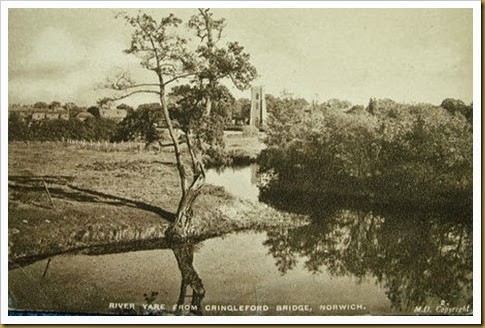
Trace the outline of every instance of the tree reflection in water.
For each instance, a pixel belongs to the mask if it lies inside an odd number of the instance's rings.
[[[83,254],[90,255],[99,255],[116,254],[126,252],[147,250],[170,249],[173,251],[181,277],[179,295],[177,300],[176,307],[161,307],[156,300],[162,294],[157,291],[148,291],[143,293],[144,305],[140,304],[136,309],[122,307],[114,310],[115,314],[124,315],[184,315],[188,314],[197,315],[202,315],[202,310],[201,303],[205,295],[205,289],[201,279],[194,266],[194,252],[202,245],[190,242],[170,243],[165,239],[158,239],[156,240],[141,240],[133,243],[109,245],[102,245],[83,250]],[[192,292],[187,296],[187,290],[189,286]],[[187,298],[191,298],[190,304],[185,304]]]
[[[397,310],[409,310],[416,306],[430,304],[439,304],[440,300],[444,300],[452,306],[468,304],[472,305],[472,228],[469,222],[470,215],[461,214],[456,216],[428,213],[393,213],[380,211],[340,209],[341,210],[314,211],[312,224],[291,230],[286,229],[269,232],[265,244],[275,259],[279,271],[283,274],[295,267],[298,257],[305,258],[304,267],[315,274],[325,268],[333,276],[353,276],[361,280],[371,275],[384,288],[393,308]]]
[[[178,307],[176,313],[181,315],[187,292],[187,287],[192,288],[192,294],[190,313],[197,315],[202,315],[202,310],[201,303],[205,295],[205,290],[202,281],[194,267],[193,263],[194,255],[195,245],[190,243],[183,243],[181,244],[176,244],[171,246],[177,261],[177,263],[181,273],[181,284],[180,291],[177,303]]]

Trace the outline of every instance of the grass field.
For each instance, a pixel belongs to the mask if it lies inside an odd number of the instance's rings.
[[[148,150],[138,147],[120,147],[111,149],[108,144],[101,148],[88,144],[44,143],[16,143],[9,143],[8,155],[9,193],[8,213],[9,231],[9,264],[16,264],[76,249],[109,244],[163,238],[165,230],[173,218],[179,200],[180,190],[173,154],[169,148],[161,152]],[[195,239],[202,239],[244,229],[262,228],[286,225],[300,225],[304,221],[295,221],[294,217],[286,216],[262,204],[234,198],[221,187],[206,185],[194,208],[196,216],[193,223]],[[228,136],[227,150],[255,157],[262,147],[261,143],[254,137]]]

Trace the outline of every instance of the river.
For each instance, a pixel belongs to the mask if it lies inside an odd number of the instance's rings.
[[[208,315],[359,315],[440,314],[443,307],[465,309],[459,314],[470,314],[472,308],[471,227],[460,219],[445,220],[437,213],[382,213],[371,210],[336,208],[331,211],[315,212],[313,223],[300,228],[242,232],[211,239],[195,245],[185,245],[171,248],[99,255],[68,254],[57,256],[9,271],[9,304],[12,309],[88,313],[159,314],[190,313]],[[206,182],[222,186],[237,196],[258,202],[257,165],[246,167],[209,170]],[[186,294],[182,293],[184,285],[189,286]],[[431,312],[422,313],[427,305]]]

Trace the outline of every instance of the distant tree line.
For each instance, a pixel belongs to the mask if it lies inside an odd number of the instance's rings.
[[[9,115],[8,134],[8,141],[58,141],[70,139],[73,140],[98,141],[110,141],[115,133],[117,129],[118,124],[112,120],[101,118],[89,118],[84,121],[74,119],[64,120],[60,119],[43,121],[28,121],[24,119],[17,113],[12,113]]]
[[[28,106],[24,106],[33,112],[37,109],[46,110],[58,108],[69,109],[71,114],[69,121],[60,119],[36,121],[22,115],[14,110],[9,113],[9,141],[57,141],[65,139],[93,141],[104,141],[117,142],[135,140],[139,140],[149,144],[163,139],[162,129],[165,128],[161,105],[155,103],[139,105],[136,109],[123,103],[115,108],[126,110],[127,116],[119,123],[102,117],[100,111],[103,99],[95,105],[84,108],[80,107],[73,103],[61,104],[58,100],[48,103],[40,101]],[[235,99],[227,91],[223,100],[215,103],[213,111],[217,114],[217,122],[212,122],[213,130],[219,125],[226,127],[237,125],[243,125],[249,122],[250,109],[251,105],[250,100],[246,98]],[[178,97],[175,90],[171,95],[170,116],[182,123],[188,119],[177,108],[176,102]],[[76,119],[76,115],[83,111],[93,116],[83,120]]]

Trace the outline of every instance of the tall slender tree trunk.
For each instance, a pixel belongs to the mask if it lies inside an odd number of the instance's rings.
[[[184,239],[193,235],[193,231],[191,230],[191,226],[193,215],[193,205],[195,201],[200,194],[201,189],[205,182],[205,175],[201,173],[195,175],[193,181],[182,196],[178,208],[176,218],[172,225],[170,231],[173,237]]]
[[[174,146],[174,150],[181,183],[181,189],[182,193],[178,207],[175,220],[167,231],[167,235],[172,239],[186,239],[192,235],[191,226],[193,215],[193,205],[200,192],[205,182],[205,170],[203,165],[196,155],[187,131],[186,137],[186,141],[193,165],[193,180],[189,186],[187,174],[181,155],[180,145],[176,135],[169,115],[168,108],[165,97],[165,91],[163,87],[163,80],[160,76],[160,99],[169,134]]]
[[[185,137],[188,150],[191,157],[193,168],[193,179],[191,184],[190,184],[180,200],[177,212],[177,216],[172,229],[176,236],[184,238],[190,236],[192,232],[191,229],[191,223],[193,216],[193,205],[196,199],[200,194],[202,188],[205,183],[205,169],[203,164],[195,153],[191,140],[189,132],[187,132]]]
[[[160,76],[160,100],[164,116],[166,122],[170,137],[173,143],[174,150],[177,164],[177,168],[180,176],[182,193],[183,195],[186,191],[187,187],[187,174],[181,156],[181,152],[179,143],[169,115],[168,108],[165,97],[165,90],[163,84],[163,80]]]

